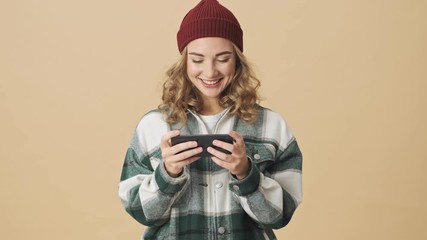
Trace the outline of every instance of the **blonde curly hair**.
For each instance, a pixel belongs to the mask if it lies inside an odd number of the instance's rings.
[[[203,100],[200,92],[193,84],[189,78],[187,72],[187,50],[185,47],[178,61],[169,68],[166,73],[166,78],[163,84],[162,102],[158,107],[160,111],[166,115],[166,120],[169,124],[180,123],[185,124],[187,117],[186,109],[190,109],[196,112],[200,112],[203,108]],[[233,44],[234,52],[236,56],[236,69],[235,74],[229,85],[223,91],[219,97],[219,105],[224,108],[231,107],[230,113],[239,117],[247,122],[254,122],[257,116],[257,104],[260,100],[258,89],[260,86],[260,81],[256,77],[248,61],[239,48]]]

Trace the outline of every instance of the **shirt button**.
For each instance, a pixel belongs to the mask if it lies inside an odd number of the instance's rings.
[[[235,185],[234,184],[233,188],[235,191],[239,191],[239,186]]]
[[[258,154],[254,154],[254,158],[257,160],[258,160],[262,157]]]
[[[218,230],[219,235],[220,234],[224,234],[225,232],[225,228],[223,227],[219,227]]]
[[[217,182],[215,185],[216,188],[218,189],[222,187],[223,186],[222,182]]]

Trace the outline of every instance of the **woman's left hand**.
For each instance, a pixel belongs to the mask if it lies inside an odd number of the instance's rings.
[[[235,131],[230,131],[229,135],[234,138],[235,142],[232,144],[217,140],[213,140],[213,145],[221,148],[231,152],[231,154],[227,154],[217,150],[211,147],[208,147],[207,151],[213,155],[212,160],[218,165],[228,170],[240,180],[246,177],[249,173],[251,166],[246,154],[246,148],[243,137]]]

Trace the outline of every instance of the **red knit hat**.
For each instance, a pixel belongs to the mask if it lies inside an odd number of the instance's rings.
[[[201,0],[197,5],[186,14],[182,22],[177,35],[178,48],[181,53],[186,45],[193,40],[205,37],[221,37],[229,40],[235,44],[243,52],[243,32],[238,21],[231,11],[219,4],[217,0]]]

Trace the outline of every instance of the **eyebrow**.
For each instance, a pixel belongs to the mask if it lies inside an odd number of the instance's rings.
[[[228,54],[232,54],[232,52],[228,51],[225,51],[218,53],[215,55],[216,57]],[[199,53],[194,52],[190,52],[190,53],[187,54],[189,55],[193,55],[197,56],[204,57],[204,55]]]

